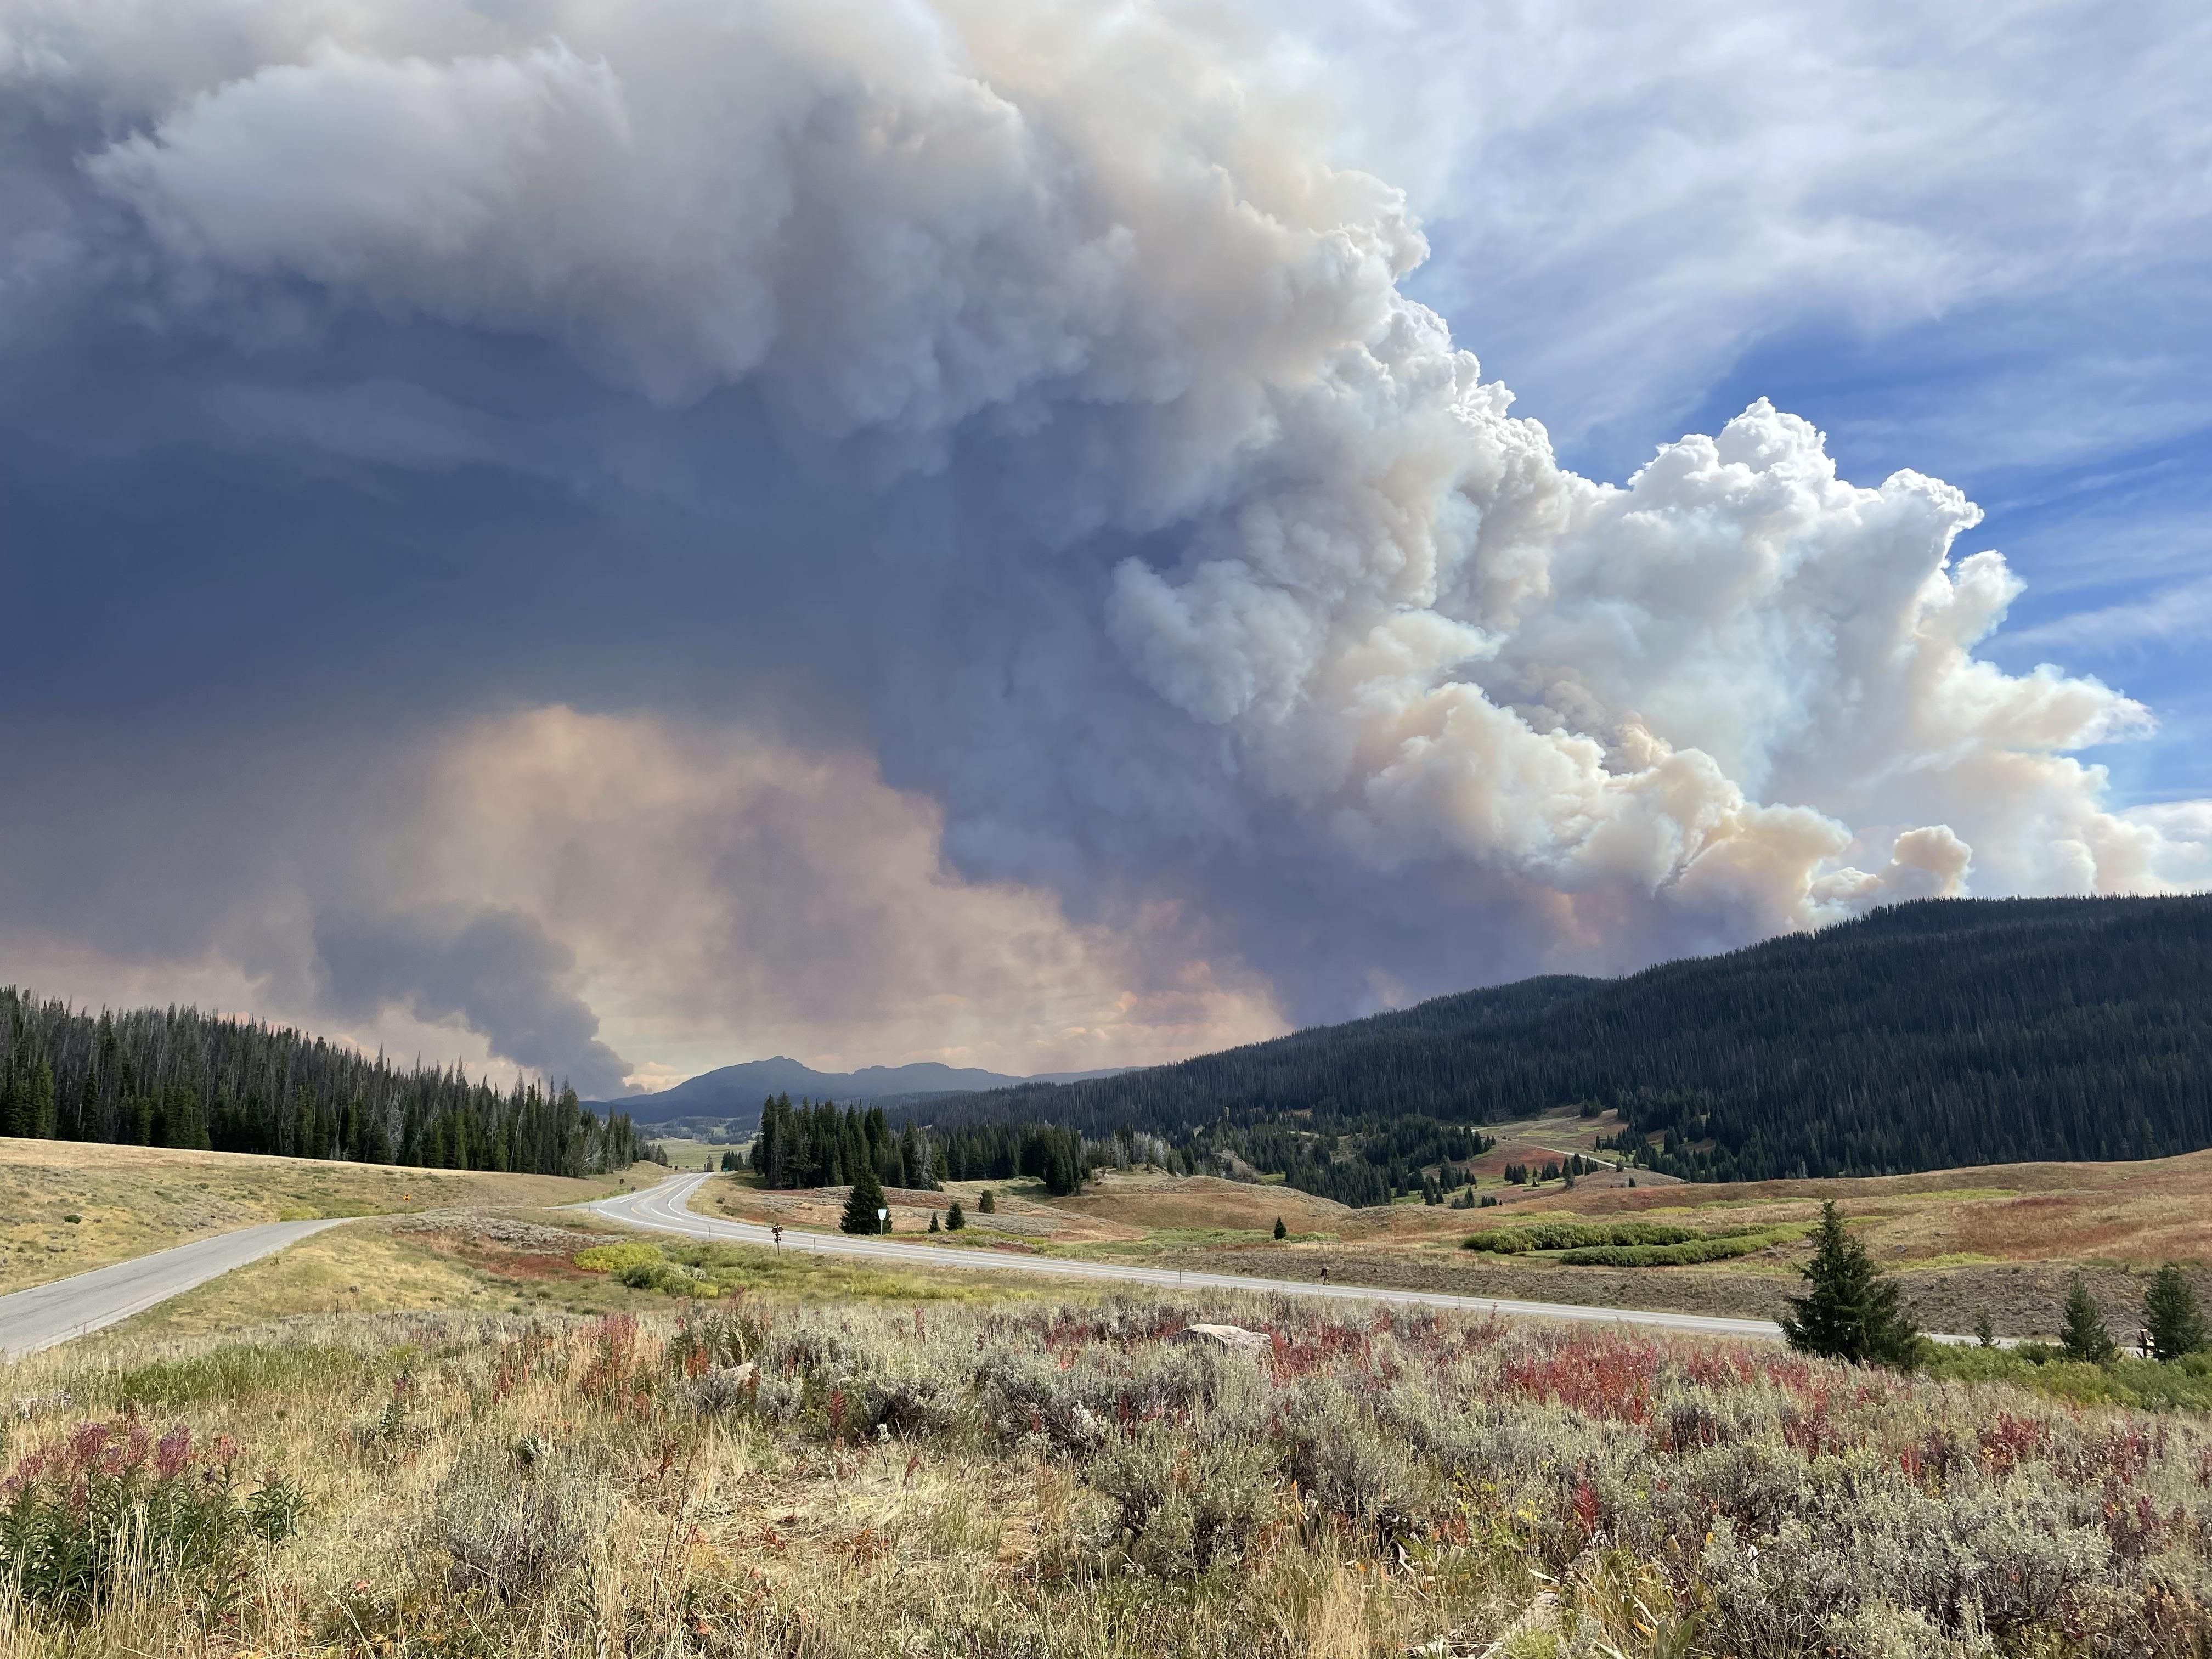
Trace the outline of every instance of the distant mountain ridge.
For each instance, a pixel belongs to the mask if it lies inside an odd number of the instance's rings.
[[[915,1062],[896,1066],[872,1066],[846,1073],[821,1073],[788,1057],[779,1056],[716,1068],[661,1091],[634,1095],[591,1105],[619,1108],[641,1124],[660,1124],[692,1117],[737,1119],[741,1128],[754,1127],[763,1099],[782,1094],[849,1103],[858,1102],[905,1104],[940,1095],[996,1090],[1024,1085],[1073,1083],[1116,1075],[1114,1070],[1041,1074],[1028,1078],[1000,1074],[980,1068],[956,1068],[939,1062]]]
[[[1651,1167],[1706,1181],[1881,1174],[2007,1162],[2138,1160],[2212,1147],[2212,896],[1918,901],[1814,933],[1784,936],[1717,957],[1674,961],[1614,981],[1559,975],[1441,997],[1405,1010],[1096,1081],[935,1098],[926,1108],[938,1125],[1048,1120],[1098,1139],[1139,1129],[1201,1152],[1227,1146],[1264,1170],[1340,1158],[1340,1134],[1371,1145],[1418,1124],[1480,1126],[1577,1103],[1622,1115],[1627,1144]]]

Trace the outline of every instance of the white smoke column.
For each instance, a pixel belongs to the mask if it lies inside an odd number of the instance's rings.
[[[158,248],[174,314],[214,330],[252,312],[264,285],[306,283],[334,306],[555,340],[611,386],[677,413],[721,388],[755,393],[790,441],[881,488],[934,478],[967,514],[940,585],[996,622],[939,657],[887,629],[880,644],[884,769],[944,803],[947,846],[969,875],[1044,880],[1083,900],[1152,885],[1212,892],[1224,929],[1277,975],[1304,971],[1268,956],[1300,908],[1376,995],[1438,989],[1455,974],[1547,964],[1620,967],[1932,893],[2098,892],[2199,884],[2209,878],[2202,817],[2109,811],[2101,773],[2070,751],[2146,728],[2149,716],[2115,691],[2048,668],[2008,677],[1973,656],[2018,585],[1994,551],[1953,557],[1978,514],[1956,489],[1905,471],[1872,489],[1839,481],[1818,433],[1762,401],[1714,436],[1667,445],[1622,488],[1565,472],[1441,319],[1397,291],[1425,246],[1397,192],[1331,163],[1327,131],[1271,93],[1258,52],[1147,6],[523,3],[495,18],[386,4],[145,13],[9,7],[14,75],[74,77],[143,111],[147,128],[85,162]],[[163,85],[144,68],[143,34],[187,13],[232,52]],[[820,580],[866,585],[872,559],[913,584],[935,544],[823,550]],[[1512,912],[1540,932],[1483,953],[1404,951],[1409,927],[1448,939]]]

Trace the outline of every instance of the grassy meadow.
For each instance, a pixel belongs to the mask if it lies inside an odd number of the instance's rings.
[[[1608,1656],[2198,1655],[2212,1633],[2212,1425],[2201,1417],[2073,1406],[2007,1386],[1867,1373],[1753,1347],[1263,1299],[975,1293],[932,1275],[926,1302],[906,1283],[731,1251],[695,1259],[720,1294],[677,1298],[598,1274],[601,1313],[552,1304],[294,1315],[226,1332],[155,1325],[1,1368],[0,1535],[17,1564],[0,1601],[0,1656],[832,1656],[1386,1655]],[[1184,1337],[1200,1321],[1257,1333],[1249,1351]],[[447,1234],[462,1275],[485,1238]]]
[[[473,1659],[754,1656],[1437,1656],[1439,1659],[2203,1656],[2212,1644],[2212,1358],[2090,1366],[1996,1349],[1944,1350],[1915,1376],[1856,1370],[1746,1345],[1250,1295],[1171,1296],[654,1237],[544,1205],[460,1205],[353,1220],[82,1341],[0,1367],[0,1659],[414,1655]],[[1000,1211],[1039,1232],[975,1231],[976,1248],[1269,1256],[1345,1250],[1359,1212],[1313,1208],[1304,1243],[1253,1226],[1297,1194],[1128,1177],[1061,1207],[1011,1182]],[[1665,1195],[1712,1226],[1771,1226],[1794,1193],[1706,1211],[1699,1188]],[[1510,1218],[1531,1247],[1584,1237],[1522,1206]],[[1520,1255],[1467,1249],[1462,1212],[1448,1255],[1511,1270]],[[1867,1200],[2002,1204],[1948,1187]],[[816,1198],[723,1189],[729,1207]],[[1239,1328],[1226,1345],[1188,1334],[1200,1322]],[[1680,1226],[1644,1208],[1651,1237]]]
[[[2116,1332],[2131,1334],[2148,1274],[2166,1260],[2185,1263],[2212,1301],[2212,1152],[2133,1164],[2020,1164],[1881,1178],[1702,1185],[1611,1170],[1565,1184],[1510,1185],[1488,1170],[1589,1151],[1613,1121],[1563,1113],[1499,1127],[1500,1146],[1479,1162],[1475,1193],[1497,1203],[1470,1210],[1410,1202],[1357,1211],[1283,1186],[1106,1170],[1080,1196],[1051,1198],[1036,1181],[959,1183],[940,1193],[890,1193],[897,1232],[926,1232],[930,1213],[960,1198],[971,1224],[965,1233],[937,1240],[948,1248],[1085,1256],[1294,1279],[1317,1279],[1509,1298],[1774,1318],[1794,1290],[1821,1200],[1835,1199],[1879,1265],[1899,1278],[1927,1328],[1964,1334],[1986,1313],[1999,1335],[2032,1340],[2053,1335],[2071,1278],[2082,1275]],[[1551,1250],[1508,1254],[1462,1249],[1468,1238],[1551,1224],[1642,1223],[1759,1241],[1755,1249],[1682,1253],[1673,1263],[1608,1260]],[[845,1189],[769,1193],[742,1175],[718,1178],[696,1201],[708,1212],[825,1230],[836,1226]],[[998,1194],[999,1213],[979,1216],[975,1200],[986,1184]]]

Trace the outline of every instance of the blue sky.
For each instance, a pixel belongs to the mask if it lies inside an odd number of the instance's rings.
[[[2199,489],[2211,434],[2212,15],[2186,4],[1784,9],[1290,0],[1246,8],[989,0],[424,5],[414,0],[179,0],[155,9],[0,0],[0,977],[87,1002],[195,1000],[484,1068],[568,1073],[601,1093],[780,1051],[828,1068],[929,1058],[1012,1073],[1151,1061],[1527,972],[1615,972],[1930,893],[2122,892],[2212,883],[2212,528]]]
[[[1908,466],[1960,484],[1988,515],[1965,545],[2000,548],[2030,585],[1985,653],[2014,669],[2051,658],[2126,688],[2157,709],[2158,735],[2099,751],[2125,799],[2178,799],[2211,789],[2212,515],[2203,489],[2212,440],[2212,118],[2200,86],[2212,30],[2201,7],[2013,3],[1942,12],[1883,3],[1836,13],[1688,4],[1627,24],[1603,6],[1428,8],[1416,3],[1336,9],[1314,23],[1333,63],[1359,67],[1354,130],[1408,180],[1436,251],[1408,289],[1438,307],[1557,437],[1570,465],[1617,480],[1680,431],[1711,431],[1760,395],[1819,425],[1847,477],[1866,483]],[[1644,338],[1599,351],[1625,325]]]

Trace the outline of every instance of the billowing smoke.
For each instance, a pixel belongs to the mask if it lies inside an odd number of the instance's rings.
[[[574,965],[570,950],[548,938],[534,919],[511,910],[482,905],[472,909],[368,917],[349,927],[340,918],[323,919],[315,941],[328,978],[328,1003],[337,1011],[372,1018],[383,1006],[397,1006],[428,1024],[453,1018],[483,1036],[490,1050],[528,1071],[565,1077],[589,1097],[619,1093],[629,1066],[597,1038],[598,1018],[571,990]]]
[[[1955,489],[1908,471],[1868,489],[1842,481],[1810,425],[1759,402],[1715,434],[1668,443],[1622,487],[1576,477],[1438,317],[1399,291],[1426,246],[1399,192],[1332,160],[1328,126],[1267,76],[1261,44],[1167,8],[871,0],[616,8],[537,0],[484,10],[380,3],[78,5],[0,3],[0,89],[27,141],[4,179],[0,330],[34,388],[60,385],[56,361],[97,360],[124,390],[44,408],[76,467],[192,468],[320,593],[358,594],[432,568],[410,601],[473,613],[493,644],[428,650],[393,609],[345,623],[344,677],[434,730],[507,704],[592,703],[872,753],[884,781],[939,811],[949,880],[1051,891],[1076,929],[1142,929],[1154,981],[1208,959],[1256,969],[1287,1018],[1322,1018],[1515,972],[1624,969],[1928,894],[2136,891],[2212,880],[2202,812],[2116,812],[2076,750],[2147,729],[2141,705],[2052,667],[2010,677],[1973,655],[2019,588],[1999,554],[1956,547],[1979,515]],[[504,909],[497,940],[529,945],[536,1012],[446,981],[500,952],[361,919],[352,890],[332,986],[422,1012],[441,1006],[611,1067],[554,941]],[[416,516],[366,551],[337,531],[287,542],[299,515]],[[264,594],[271,565],[183,549],[169,556]],[[542,916],[591,874],[548,866]]]

